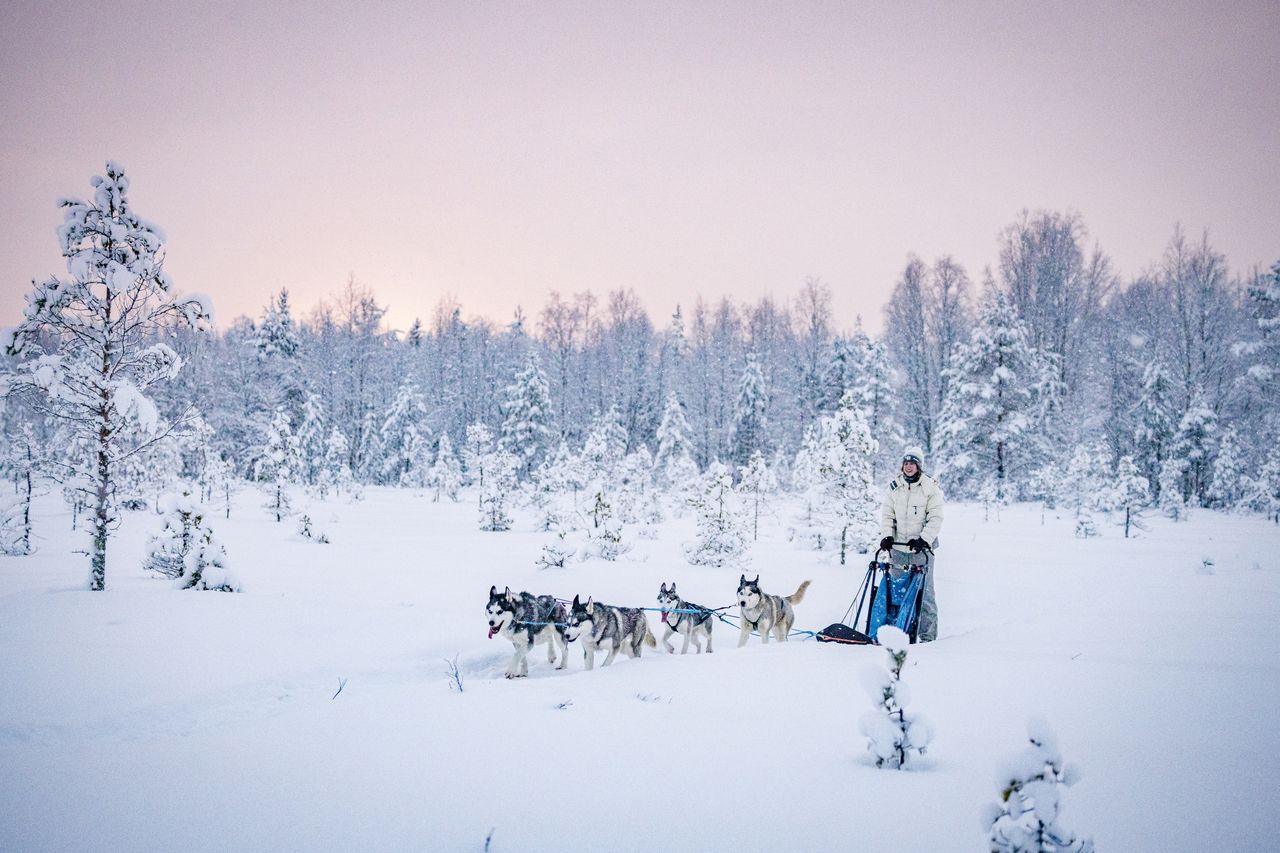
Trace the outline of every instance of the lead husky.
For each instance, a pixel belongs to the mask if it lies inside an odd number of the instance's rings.
[[[811,580],[803,581],[795,593],[785,597],[763,593],[758,585],[759,574],[755,580],[748,581],[742,574],[737,593],[742,622],[738,647],[745,645],[753,629],[759,631],[763,643],[768,644],[770,631],[774,633],[778,641],[785,641],[794,621],[794,611],[792,605],[800,603]]]
[[[707,653],[712,653],[712,631],[714,624],[714,614],[708,609],[684,600],[677,594],[675,582],[669,588],[663,583],[657,597],[658,606],[662,611],[661,620],[664,624],[664,636],[661,642],[668,653],[674,654],[674,649],[669,640],[673,633],[683,634],[683,644],[681,654],[686,654],[692,639],[697,654],[702,652],[699,636],[705,636]]]
[[[521,592],[517,598],[508,586],[502,594],[491,586],[487,608],[490,640],[499,633],[513,643],[514,654],[505,674],[507,678],[523,677],[528,675],[527,655],[536,645],[544,642],[548,644],[548,662],[555,663],[555,651],[558,647],[562,655],[557,669],[564,669],[567,663],[567,643],[564,625],[566,621],[565,609],[554,597],[545,595],[536,597],[527,592]]]
[[[629,657],[640,658],[642,646],[656,647],[656,641],[649,627],[642,609],[609,606],[594,602],[590,596],[584,605],[576,595],[568,614],[566,637],[569,642],[581,639],[583,643],[585,670],[593,669],[595,652],[607,648],[608,655],[604,662],[606,666],[611,663],[621,648]]]

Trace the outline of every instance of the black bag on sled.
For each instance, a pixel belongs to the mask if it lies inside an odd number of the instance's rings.
[[[867,645],[872,643],[872,639],[863,633],[842,623],[835,623],[816,633],[816,639],[820,642],[833,642],[849,644]]]

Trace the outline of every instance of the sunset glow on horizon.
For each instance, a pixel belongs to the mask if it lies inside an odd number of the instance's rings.
[[[86,197],[108,158],[126,167],[136,210],[167,232],[167,268],[181,290],[211,295],[221,327],[240,315],[257,317],[273,293],[287,287],[299,317],[354,279],[374,292],[396,330],[430,317],[443,298],[456,298],[465,313],[504,325],[519,307],[533,324],[549,293],[634,289],[656,325],[697,300],[791,300],[809,277],[828,283],[842,329],[861,315],[871,331],[909,254],[955,257],[976,285],[997,261],[997,236],[1025,210],[1077,211],[1123,281],[1158,262],[1178,223],[1197,240],[1204,229],[1238,276],[1280,258],[1280,62],[1280,7],[1267,2],[1129,8],[1106,4],[599,4],[223,3],[196,6],[23,2],[0,11],[0,136],[8,193],[0,212],[0,326],[17,322],[31,280],[66,274],[55,243],[58,197]]]

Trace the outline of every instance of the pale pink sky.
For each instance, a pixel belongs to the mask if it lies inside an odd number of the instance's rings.
[[[58,3],[6,0],[0,10],[0,325],[16,322],[31,278],[64,272],[55,239],[57,197],[88,195],[88,178],[114,158],[132,175],[134,206],[168,233],[168,268],[182,289],[211,294],[222,325],[240,314],[259,315],[271,292],[286,285],[302,310],[341,288],[350,272],[375,291],[399,329],[452,292],[470,314],[505,322],[519,303],[535,318],[548,292],[635,288],[660,326],[676,303],[722,296],[791,298],[808,275],[830,283],[843,327],[861,312],[873,329],[908,252],[955,255],[976,281],[996,255],[996,234],[1024,208],[1076,209],[1126,277],[1158,259],[1178,220],[1196,237],[1204,227],[1237,272],[1280,259],[1280,4],[1273,2],[1180,4],[1046,3],[208,3]]]

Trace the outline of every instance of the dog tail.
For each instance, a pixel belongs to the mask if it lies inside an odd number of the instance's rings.
[[[645,621],[643,643],[651,648],[657,648],[657,643],[656,639],[650,628],[646,619]]]
[[[786,597],[786,601],[794,605],[799,603],[803,600],[805,593],[811,582],[810,580],[802,582],[795,593]]]

